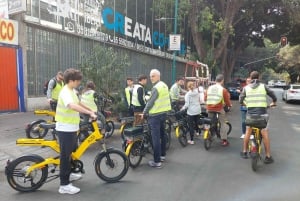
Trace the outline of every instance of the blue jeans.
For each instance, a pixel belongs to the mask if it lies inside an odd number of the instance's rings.
[[[148,117],[148,121],[150,128],[152,139],[153,148],[154,154],[154,162],[158,163],[159,161],[160,163],[160,157],[166,155],[166,145],[165,130],[165,126],[164,126],[166,118],[166,114],[158,114],[160,115],[150,116]]]
[[[245,134],[246,130],[246,123],[245,122],[246,118],[247,110],[241,110],[241,116],[242,130],[242,134]]]

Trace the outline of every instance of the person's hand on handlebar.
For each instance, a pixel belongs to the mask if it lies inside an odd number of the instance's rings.
[[[97,119],[97,115],[93,112],[92,113],[91,111],[90,116],[92,120],[96,120]]]

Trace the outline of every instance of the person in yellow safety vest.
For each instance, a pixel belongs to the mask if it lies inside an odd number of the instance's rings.
[[[132,103],[131,104],[132,100],[132,93],[134,85],[134,83],[133,78],[129,77],[126,80],[127,87],[126,87],[124,91],[125,91],[125,99],[126,105],[128,109],[128,114],[129,116],[133,116],[134,115]]]
[[[76,93],[76,88],[79,86],[82,79],[82,73],[78,70],[72,68],[68,68],[64,73],[65,86],[62,89],[58,97],[58,101],[55,118],[56,122],[56,131],[59,138],[60,152],[60,186],[58,192],[62,194],[74,194],[80,192],[80,189],[72,185],[69,181],[79,180],[82,176],[79,174],[71,173],[71,162],[70,160],[72,152],[76,147],[77,137],[77,131],[79,130],[79,126],[80,118],[79,113],[89,114],[91,118],[95,119],[96,117],[95,113],[89,108],[80,103],[79,99]]]
[[[171,105],[168,86],[162,81],[160,79],[160,72],[156,69],[152,69],[150,72],[150,79],[153,85],[150,98],[146,105],[144,110],[141,116],[143,119],[146,114],[148,117],[148,123],[150,127],[154,154],[154,160],[151,160],[148,162],[149,166],[156,168],[161,168],[161,162],[165,161],[166,153],[165,123],[167,112],[171,110]]]
[[[244,88],[240,95],[239,102],[242,106],[246,102],[247,112],[247,116],[249,117],[252,115],[261,115],[265,117],[265,120],[268,121],[266,128],[262,129],[261,132],[265,149],[266,156],[263,163],[269,164],[275,162],[271,155],[270,150],[270,141],[268,131],[268,124],[269,124],[268,120],[267,107],[268,103],[267,102],[267,96],[271,97],[272,99],[271,107],[276,105],[277,98],[273,91],[265,84],[259,82],[259,74],[257,71],[253,71],[250,75],[251,83],[244,87]],[[248,158],[247,152],[249,140],[252,130],[248,125],[246,131],[243,142],[243,149],[241,153],[241,158]]]
[[[143,111],[145,107],[146,103],[145,96],[145,87],[147,83],[147,76],[145,75],[140,75],[138,78],[138,83],[134,85],[132,93],[132,100],[131,102],[133,106],[134,116],[134,125],[139,125],[143,123],[143,122],[140,117],[140,115]]]
[[[48,103],[50,104],[50,108],[54,111],[56,110],[58,97],[59,94],[64,85],[63,71],[59,71],[56,76],[49,81],[46,94]]]
[[[96,103],[95,99],[99,98],[95,90],[96,87],[93,81],[87,81],[86,85],[82,93],[81,98],[81,103],[89,108],[94,111],[97,116],[98,116],[98,120],[102,121],[101,122],[101,125],[98,126],[102,129],[104,128],[105,129],[106,120],[104,115],[99,111],[98,112],[98,107]],[[84,115],[84,121],[88,121],[88,118],[90,118],[86,115]],[[104,133],[106,132],[104,131],[103,131]]]
[[[209,118],[214,118],[212,117],[216,114],[214,113],[219,113],[219,119],[221,123],[221,125],[225,125],[225,120],[226,120],[225,116],[224,107],[231,107],[232,105],[230,99],[230,95],[228,91],[223,87],[224,83],[224,75],[220,74],[216,76],[216,83],[213,85],[209,86],[207,90],[204,95],[204,99],[206,102],[206,108],[208,115]],[[221,126],[220,132],[220,136],[222,140],[221,145],[224,146],[228,146],[229,144],[228,140],[227,139],[227,134],[225,130],[225,126]]]
[[[186,90],[182,89],[182,87],[184,84],[184,79],[182,77],[178,77],[180,78],[177,78],[175,83],[171,86],[170,90],[169,94],[170,93],[171,102],[172,106],[175,111],[179,111],[182,105],[184,105],[184,99],[185,95],[187,92]]]

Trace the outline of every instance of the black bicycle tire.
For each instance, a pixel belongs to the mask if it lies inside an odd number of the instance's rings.
[[[142,160],[143,156],[143,146],[144,148],[143,142],[142,140],[138,140],[134,142],[133,143],[133,144],[130,151],[129,150],[128,160],[129,158],[129,163],[130,167],[135,168],[139,166]],[[134,164],[133,161],[131,159],[132,157],[132,155],[136,155],[137,160]]]
[[[204,131],[204,132],[208,132],[208,136],[205,140],[204,138],[204,146],[205,150],[209,151],[208,150],[211,148],[212,142],[212,138],[211,140],[212,137],[211,132],[209,129],[208,131]],[[203,135],[205,135],[204,133]]]
[[[253,171],[256,172],[258,168],[258,166],[259,154],[257,153],[253,154],[252,153],[251,160],[251,166]]]
[[[24,167],[19,170],[15,169],[20,163],[27,162],[26,165],[30,162],[37,163],[44,161],[45,160],[41,157],[36,155],[26,155],[28,156],[23,156],[16,159],[10,163],[7,167],[6,174],[7,180],[10,186],[14,189],[20,192],[31,192],[36,190],[40,188],[45,182],[48,176],[48,166],[44,166],[41,168],[36,168],[38,169],[32,171],[32,174],[37,172],[35,171],[41,171],[42,174],[40,179],[36,183],[31,183],[33,182],[28,180],[29,181],[31,185],[34,184],[34,186],[29,187],[25,187],[20,185],[21,183],[25,185],[26,181],[26,180],[21,180],[24,182],[17,182],[13,177],[19,174],[23,177],[25,176],[24,173],[20,171],[24,170]]]
[[[37,127],[42,123],[46,123],[46,120],[40,119],[39,120],[32,122],[26,129],[26,137],[29,138],[36,139],[40,139],[44,138],[47,134],[48,133],[48,129],[42,129],[43,131],[42,133],[39,131],[38,130],[39,135],[37,137],[33,135],[33,129],[35,129]],[[40,129],[42,128],[38,128],[39,129]]]
[[[114,122],[110,120],[108,122],[107,120],[105,124],[106,132],[105,134],[106,138],[112,137],[111,136],[113,135],[115,128]],[[110,130],[108,133],[107,129],[109,126]]]
[[[230,122],[227,121],[226,124],[228,126],[227,135],[229,135],[230,134],[232,130],[232,126]]]
[[[122,151],[115,149],[107,149],[107,151],[97,155],[94,163],[95,171],[98,177],[108,183],[113,183],[117,182],[123,178],[127,173],[129,168],[129,162],[127,156]],[[107,157],[111,158],[110,157],[111,154],[115,154],[121,157],[122,161],[123,159],[124,166],[121,172],[117,176],[111,177],[105,175],[101,169],[100,165],[102,160],[107,160]],[[106,165],[108,164],[106,163],[105,163]]]
[[[179,126],[179,133],[178,140],[182,147],[186,147],[187,145],[187,134],[186,136],[187,132],[186,130],[183,126]]]

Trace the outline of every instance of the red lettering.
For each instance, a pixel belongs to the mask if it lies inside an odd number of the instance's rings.
[[[10,22],[7,23],[6,21],[0,21],[0,37],[1,41],[12,41],[14,38],[14,25]]]

